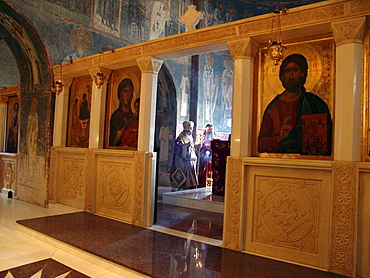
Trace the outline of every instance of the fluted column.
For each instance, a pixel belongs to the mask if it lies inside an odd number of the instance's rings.
[[[233,59],[233,63],[234,67],[233,72],[233,98],[232,117],[231,140],[231,144],[230,155],[236,157],[247,156],[251,156],[252,128],[252,112],[253,108],[252,104],[253,96],[253,80],[254,58],[258,48],[258,44],[251,38],[240,40],[227,42],[228,47]]]
[[[164,61],[150,57],[146,57],[137,60],[138,65],[142,73],[141,79],[140,100],[139,122],[138,143],[138,151],[153,152],[154,148],[155,120],[157,87],[158,73]]]
[[[104,138],[105,110],[106,112],[106,100],[108,80],[112,71],[107,69],[101,68],[100,66],[100,70],[104,76],[104,83],[99,90],[95,83],[96,69],[90,69],[90,73],[92,80],[92,93],[90,119],[89,142],[89,148],[103,148]]]
[[[71,78],[67,78],[63,77],[62,81],[64,85],[63,91],[59,94],[56,94],[55,105],[54,121],[53,140],[53,146],[60,147],[66,147],[66,134],[67,130],[68,110],[69,92],[73,79]],[[57,75],[54,80],[58,80]]]
[[[335,109],[334,128],[335,132],[334,137],[334,160],[345,161],[360,161],[361,157],[361,115],[362,111],[361,106],[362,89],[363,55],[363,40],[365,32],[366,20],[365,16],[360,18],[336,22],[331,24],[336,44],[336,78]]]

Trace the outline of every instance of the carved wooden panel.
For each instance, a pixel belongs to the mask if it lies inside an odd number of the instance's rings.
[[[58,179],[57,180],[57,201],[60,203],[82,209],[84,208],[85,192],[85,161],[84,157],[65,156],[63,155],[60,159]]]
[[[330,271],[352,276],[355,274],[356,240],[357,210],[358,210],[357,196],[358,180],[358,163],[334,163],[334,181],[333,216],[333,224],[331,232],[332,233],[330,265]]]
[[[239,158],[229,157],[227,161],[227,185],[225,189],[225,197],[224,228],[224,233],[223,242],[225,247],[232,249],[240,250],[240,231],[241,225],[240,221],[242,212],[241,213],[242,201],[242,193],[243,171],[243,159]]]
[[[312,180],[289,178],[279,178],[260,176],[255,176],[255,193],[254,198],[255,206],[254,223],[252,241],[260,242],[292,249],[302,250],[308,252],[317,253],[318,243],[318,225],[319,199],[319,188],[323,183],[319,180]]]
[[[96,213],[116,218],[126,221],[131,222],[132,218],[132,203],[134,183],[133,180],[133,156],[127,156],[123,157],[112,155],[113,156],[105,155],[98,155],[97,162],[96,204]]]
[[[246,203],[247,220],[244,227],[245,231],[245,237],[244,250],[282,259],[326,269],[329,267],[328,254],[330,234],[330,214],[331,186],[331,171],[326,171],[319,169],[300,169],[293,167],[285,168],[269,166],[270,167],[249,166],[246,173],[247,177],[246,184],[248,184],[248,199]]]
[[[357,261],[357,270],[356,274],[359,277],[370,277],[370,260],[369,262],[370,254],[370,236],[369,238],[370,230],[370,217],[369,219],[370,211],[370,166],[366,164],[366,172],[360,172],[360,176],[359,178],[360,182],[359,203],[359,212],[358,235],[358,250],[356,259]]]
[[[144,213],[144,201],[145,191],[144,193],[145,185],[145,174],[146,167],[145,158],[146,160],[145,152],[135,152],[135,158],[134,167],[135,171],[134,182],[135,186],[134,187],[134,201],[133,208],[132,223],[140,226],[144,225],[143,217]]]
[[[17,173],[16,169],[17,165],[15,157],[11,157],[7,158],[8,157],[3,157],[2,160],[3,166],[2,164],[3,174],[2,172],[3,178],[3,185],[6,189],[15,191],[16,187],[16,181]]]
[[[52,153],[50,165],[51,165],[51,176],[55,176],[50,180],[49,190],[54,192],[49,194],[49,198],[55,194],[53,201],[80,209],[84,209],[85,195],[86,160],[85,155],[85,151],[73,151],[69,148],[64,150],[56,148],[57,149],[52,149]]]

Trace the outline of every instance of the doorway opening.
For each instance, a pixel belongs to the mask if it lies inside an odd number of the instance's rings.
[[[158,75],[155,139],[155,151],[157,155],[155,226],[164,229],[168,232],[191,234],[217,240],[222,242],[226,159],[230,151],[229,137],[231,131],[232,91],[233,69],[229,51],[218,51],[220,52],[205,53],[198,55],[183,57],[165,61]],[[189,166],[185,166],[176,162],[184,149],[183,143],[188,143],[189,139],[194,151],[187,151],[188,157],[196,155],[192,158],[193,172],[189,173]],[[191,132],[187,130],[186,124],[192,122]]]

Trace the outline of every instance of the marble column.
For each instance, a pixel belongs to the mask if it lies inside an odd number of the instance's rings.
[[[164,61],[150,57],[146,57],[137,60],[138,65],[142,73],[141,79],[140,98],[139,124],[138,143],[138,151],[154,152],[154,147],[155,124],[157,89],[158,73]]]
[[[228,47],[233,59],[233,63],[234,67],[233,72],[233,100],[231,138],[231,144],[230,155],[236,157],[251,156],[252,134],[252,113],[253,107],[252,103],[253,99],[253,84],[254,62],[254,58],[258,49],[258,44],[250,38],[240,40],[227,42]]]
[[[362,91],[363,55],[363,40],[365,32],[366,20],[365,16],[361,18],[335,22],[331,24],[336,44],[336,80],[334,130],[334,160],[339,161],[361,161],[361,115],[362,111],[361,106]]]
[[[53,138],[53,146],[58,147],[65,147],[66,145],[67,122],[68,118],[68,110],[69,92],[71,84],[72,84],[73,78],[69,78],[63,77],[62,81],[64,85],[63,90],[60,94],[56,94],[55,103],[54,123]],[[54,81],[58,80],[58,76],[54,76]]]
[[[356,272],[357,240],[357,227],[359,195],[358,163],[361,159],[361,148],[362,106],[361,102],[362,98],[363,78],[363,42],[366,26],[366,17],[361,18],[332,22],[331,25],[336,45],[336,72],[334,130],[333,196],[332,210],[333,208],[332,217],[330,259],[330,272],[342,274],[353,277]],[[346,201],[342,202],[342,196],[346,196]],[[345,241],[341,240],[344,234]]]
[[[99,90],[95,83],[96,69],[90,69],[90,73],[92,80],[92,93],[90,117],[89,143],[89,148],[103,148],[104,140],[104,126],[105,122],[106,100],[107,90],[108,84],[108,80],[111,74],[112,70],[105,69],[100,67],[100,71],[104,74],[104,83]]]

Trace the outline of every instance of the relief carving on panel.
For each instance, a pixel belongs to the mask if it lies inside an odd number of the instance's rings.
[[[255,176],[256,181],[254,223],[252,241],[273,245],[280,246],[291,249],[301,250],[309,252],[317,253],[318,241],[318,220],[317,216],[319,212],[319,189],[321,185],[321,181],[315,180],[284,178],[277,178],[261,176]]]
[[[84,209],[87,211],[92,212],[93,210],[93,195],[94,175],[94,154],[93,150],[87,148],[86,153],[86,171],[85,184],[86,184],[85,191],[85,204]]]
[[[14,189],[13,186],[12,186],[15,180],[16,175],[15,170],[15,166],[16,166],[14,162],[6,161],[4,161],[4,169],[3,173],[4,177],[4,182],[5,188],[10,189]]]
[[[140,226],[143,225],[143,221],[144,199],[144,185],[145,179],[144,181],[145,173],[145,159],[146,157],[145,152],[135,152],[135,172],[134,185],[135,183],[134,190],[134,197],[133,216],[132,222],[135,224]]]
[[[237,158],[229,157],[227,163],[227,181],[226,192],[227,199],[225,199],[225,223],[224,246],[232,249],[239,250],[240,248],[240,224],[242,193],[242,176],[243,158]]]
[[[101,197],[100,197],[101,207],[124,213],[130,213],[131,203],[130,198],[130,186],[132,178],[132,166],[129,164],[120,164],[108,162],[102,162],[101,168],[102,172]]]
[[[334,163],[334,185],[333,212],[333,226],[331,232],[332,235],[330,267],[331,271],[353,276],[354,273],[355,263],[356,234],[355,230],[356,224],[356,216],[358,205],[356,201],[358,177],[358,167],[356,163]]]
[[[85,175],[85,161],[81,159],[69,158],[64,158],[62,164],[63,162],[63,181],[61,185],[61,189],[60,193],[58,197],[69,199],[84,199],[84,193],[85,187],[84,189]]]

